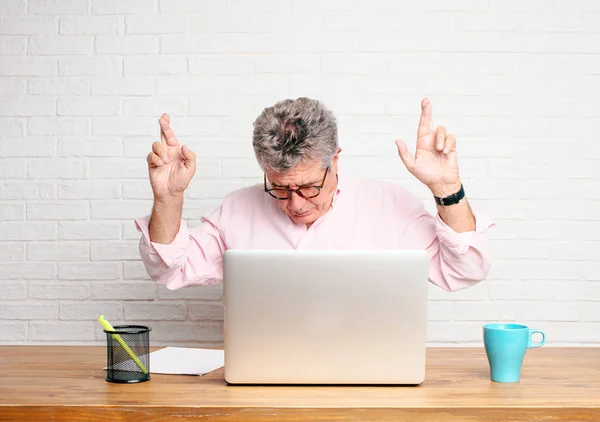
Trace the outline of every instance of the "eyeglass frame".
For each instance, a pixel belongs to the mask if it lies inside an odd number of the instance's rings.
[[[291,199],[294,192],[299,196],[305,199],[311,199],[316,197],[320,194],[321,190],[324,186],[326,179],[328,173],[330,169],[330,166],[327,166],[326,170],[321,183],[320,186],[316,185],[310,186],[303,186],[296,189],[282,188],[275,188],[267,189],[266,179],[266,173],[263,173],[264,177],[264,186],[265,192],[269,193],[269,195],[278,200],[287,200]],[[316,195],[308,197],[305,196],[299,191],[306,188],[316,188],[318,191]],[[270,191],[274,190],[285,191],[289,192],[289,196],[285,198],[281,198],[277,197]]]

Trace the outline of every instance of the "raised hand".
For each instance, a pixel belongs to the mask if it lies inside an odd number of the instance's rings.
[[[461,184],[458,168],[458,163],[456,151],[456,139],[453,135],[447,134],[445,127],[441,126],[434,128],[431,111],[432,107],[430,102],[426,97],[421,104],[422,109],[417,134],[417,139],[415,155],[411,154],[403,141],[397,140],[398,153],[409,172],[430,189],[435,196],[444,197],[459,191]]]
[[[196,158],[195,153],[188,149],[187,146],[180,146],[179,142],[170,126],[170,118],[167,114],[163,114],[159,120],[161,131],[161,142],[154,142],[152,146],[152,151],[148,154],[147,158],[150,180],[154,195],[155,200],[167,200],[174,197],[180,196],[186,189],[194,175],[196,170]]]

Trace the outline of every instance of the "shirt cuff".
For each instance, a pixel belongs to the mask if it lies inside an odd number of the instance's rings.
[[[169,244],[163,244],[150,241],[149,229],[150,215],[145,216],[145,217],[134,220],[138,230],[142,233],[142,242],[150,248],[150,253],[156,253],[161,259],[167,267],[171,268],[177,264],[181,257],[185,256],[185,252],[189,242],[189,233],[187,225],[183,219],[181,220],[179,229],[173,241]]]
[[[436,234],[440,242],[444,244],[450,251],[459,256],[465,253],[473,243],[475,238],[494,226],[494,222],[487,216],[485,214],[472,211],[475,218],[476,224],[475,230],[461,233],[455,231],[443,221],[438,212],[435,217],[436,225]]]

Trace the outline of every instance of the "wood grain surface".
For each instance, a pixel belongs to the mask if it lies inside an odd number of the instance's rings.
[[[45,421],[99,421],[120,420],[143,421],[176,420],[321,421],[339,420],[344,421],[370,420],[385,421],[419,420],[426,421],[541,421],[600,421],[600,348],[559,348],[547,347],[527,350],[520,383],[500,384],[489,381],[489,369],[484,350],[479,348],[428,348],[426,380],[421,386],[232,386],[224,382],[222,368],[202,377],[153,374],[150,381],[138,384],[114,384],[105,381],[106,351],[104,347],[76,346],[0,346],[0,421],[18,420]]]

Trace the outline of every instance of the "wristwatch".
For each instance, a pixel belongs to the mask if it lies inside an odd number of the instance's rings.
[[[453,194],[443,198],[438,197],[434,196],[437,205],[446,206],[456,204],[462,199],[464,198],[465,194],[465,193],[462,183],[459,191]]]

